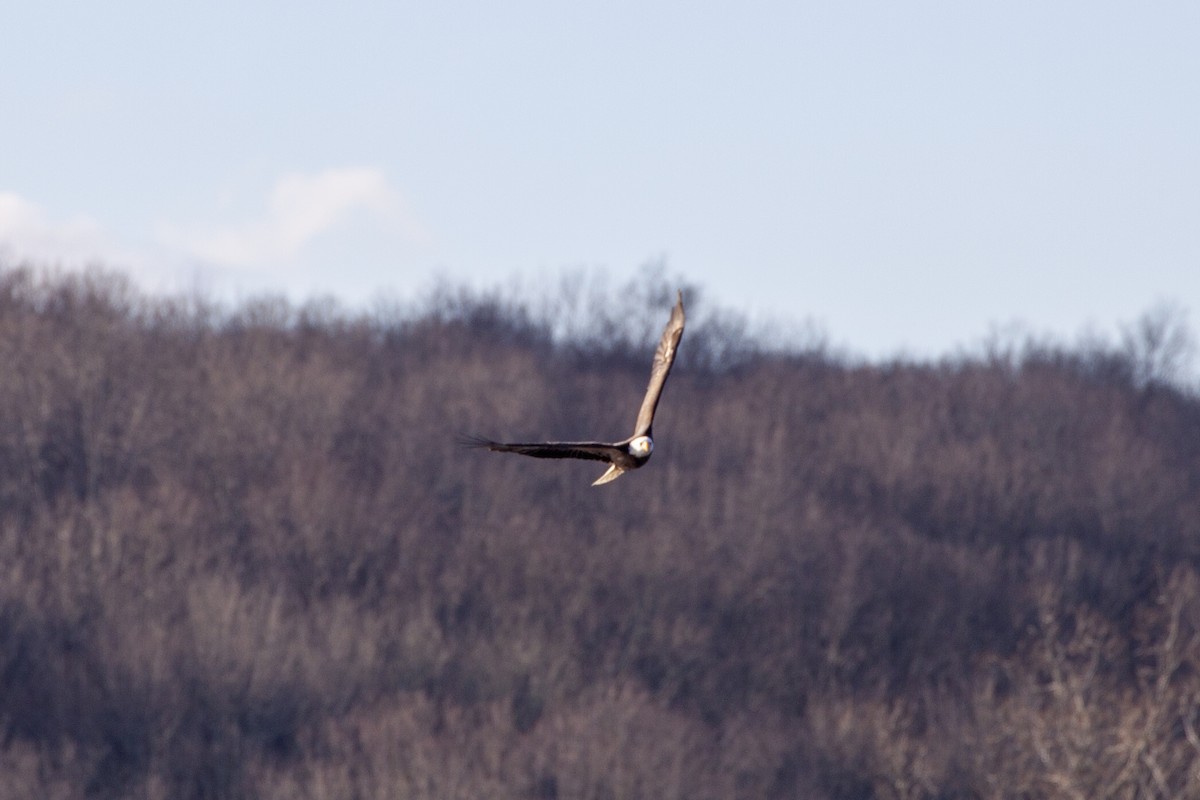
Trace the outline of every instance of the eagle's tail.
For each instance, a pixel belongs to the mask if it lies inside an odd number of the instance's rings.
[[[595,481],[593,482],[592,486],[598,486],[612,481],[627,471],[615,463],[609,465],[608,470]]]

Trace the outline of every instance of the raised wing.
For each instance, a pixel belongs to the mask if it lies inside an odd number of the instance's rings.
[[[504,443],[477,437],[471,437],[460,440],[461,444],[471,447],[485,448],[492,451],[517,453],[523,455],[540,458],[569,458],[610,462],[625,453],[613,444],[594,442],[555,442],[533,443]]]
[[[685,318],[681,292],[679,292],[677,302],[672,311],[654,355],[650,379],[638,416],[633,437],[649,435],[659,399],[676,355],[676,351],[684,330]]]

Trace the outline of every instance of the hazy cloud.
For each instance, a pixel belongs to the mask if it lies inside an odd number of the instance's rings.
[[[128,254],[123,253],[97,220],[85,215],[78,215],[66,220],[53,219],[43,207],[14,192],[0,192],[0,253],[17,260],[24,260],[68,266],[76,266],[105,258],[125,259]]]
[[[397,190],[391,187],[381,171],[365,168],[339,168],[312,174],[291,174],[280,179],[272,189],[264,216],[257,220],[203,228],[163,225],[160,238],[165,244],[201,261],[223,266],[263,268],[284,265],[300,256],[315,239],[356,219],[366,218],[375,227],[407,243],[424,243],[428,237]]]
[[[119,231],[84,213],[65,218],[16,192],[0,191],[0,256],[9,261],[72,269],[95,264],[121,269],[149,290],[174,290],[198,281],[217,291],[285,291],[302,295],[315,291],[364,296],[375,287],[369,269],[380,262],[399,263],[407,255],[430,248],[431,239],[402,196],[378,169],[338,168],[312,173],[290,173],[274,182],[260,212],[209,225],[192,220],[164,220],[152,231]]]

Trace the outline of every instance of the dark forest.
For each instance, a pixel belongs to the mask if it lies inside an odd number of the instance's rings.
[[[412,307],[358,311],[265,298],[229,307],[198,296],[150,297],[113,272],[54,276],[10,265],[0,280],[0,799],[334,798],[688,798],[1200,798],[1200,398],[1177,369],[1189,335],[1175,315],[1151,312],[1115,343],[995,339],[938,361],[863,362],[835,352],[818,338],[786,346],[749,328],[684,284],[690,322],[655,422],[656,454],[646,468],[594,489],[600,466],[465,450],[454,443],[464,433],[514,439],[622,438],[629,433],[677,283],[656,273],[606,294],[566,283],[535,298],[441,286]]]

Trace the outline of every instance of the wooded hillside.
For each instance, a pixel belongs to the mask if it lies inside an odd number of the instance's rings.
[[[6,268],[0,283],[0,798],[818,798],[1200,798],[1200,398],[1170,381],[1170,328],[1148,318],[1126,345],[1057,346],[1007,342],[939,363],[861,364],[821,348],[769,349],[685,287],[690,322],[655,425],[656,453],[645,469],[592,489],[602,465],[461,450],[455,437],[619,439],[629,434],[674,287],[659,278],[594,312],[570,291],[517,303],[508,296],[441,290],[416,309],[364,314],[264,300],[225,310],[200,298],[148,299],[111,274],[50,278]]]

